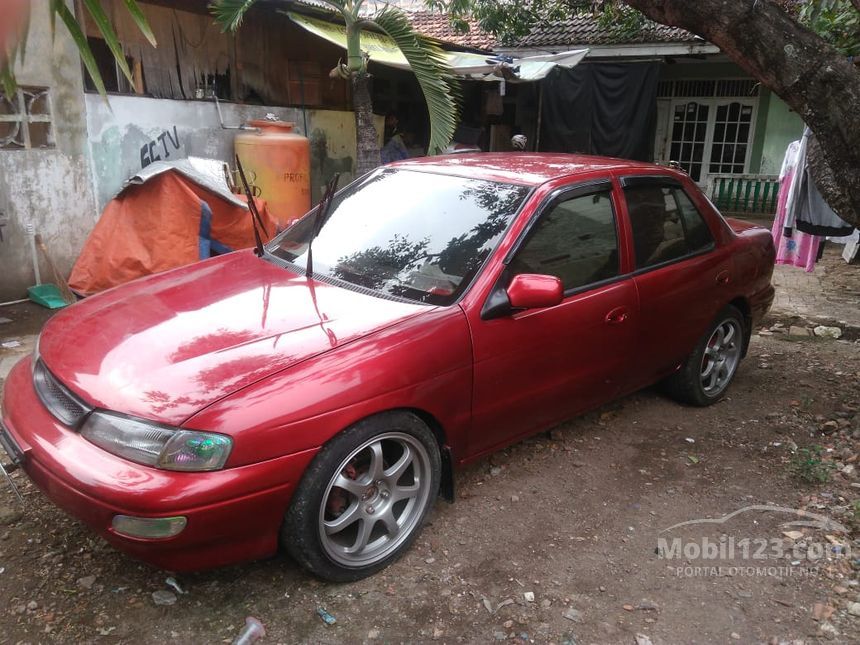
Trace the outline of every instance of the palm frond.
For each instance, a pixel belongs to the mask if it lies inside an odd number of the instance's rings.
[[[4,51],[0,51],[0,89],[10,98],[17,90],[17,83],[14,71],[16,63],[24,64],[30,20],[30,11],[25,11],[23,17],[22,24],[20,25],[18,38],[13,37],[4,44]]]
[[[84,4],[91,16],[97,28],[103,37],[106,44],[115,58],[117,64],[130,83],[134,83],[133,77],[115,30],[103,9],[99,0],[83,0]]]
[[[12,66],[7,64],[0,72],[0,88],[7,97],[12,97],[15,93],[17,89],[17,83],[14,75],[12,72]]]
[[[95,58],[81,27],[66,5],[62,0],[58,0],[51,3],[52,12],[62,21],[71,36],[77,47],[82,61],[95,86],[101,96],[106,97],[106,89]]]
[[[457,125],[459,106],[459,85],[439,46],[413,29],[406,14],[399,9],[386,5],[382,10],[368,19],[383,30],[397,45],[409,64],[423,92],[429,113],[431,130],[429,148],[429,154],[436,154],[444,150],[450,143]]]
[[[235,31],[240,27],[245,14],[258,0],[214,0],[209,6],[211,13],[214,15],[216,22],[220,24],[223,32],[231,31]]]
[[[154,34],[145,16],[135,0],[125,0],[126,7],[133,20],[142,34],[146,37],[149,42],[153,47],[157,47],[157,42]]]
[[[80,24],[63,0],[50,0],[49,4],[50,26],[52,38],[55,36],[56,20],[58,16],[72,38],[78,50],[82,61],[97,90],[102,96],[106,98],[106,89],[90,46]],[[82,0],[122,71],[129,81],[133,81],[132,75],[115,30],[98,0]],[[20,41],[12,46],[0,62],[0,85],[7,95],[15,93],[17,82],[14,69],[17,61],[23,65],[30,23],[30,16],[28,11],[22,26]],[[125,5],[136,25],[152,45],[156,47],[156,39],[143,13],[135,0],[124,0]]]

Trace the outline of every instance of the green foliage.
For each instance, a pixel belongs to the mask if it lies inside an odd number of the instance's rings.
[[[119,67],[130,83],[133,83],[133,78],[117,35],[102,7],[99,0],[82,0],[97,27],[104,37],[105,42],[116,60]],[[72,34],[80,48],[85,47],[80,51],[83,58],[85,49],[89,59],[92,55],[85,37],[81,46],[74,34],[80,29],[74,20],[72,25],[67,27]],[[89,65],[86,66],[92,77],[93,74]],[[62,0],[58,0],[58,4],[65,6]],[[67,18],[63,18],[65,23]],[[96,75],[98,70],[96,66]]]
[[[638,34],[647,21],[642,13],[624,4],[611,3],[607,5],[597,14],[597,23],[600,28],[608,33],[611,42],[625,42]]]
[[[428,110],[431,129],[429,147],[429,154],[436,154],[444,150],[452,139],[457,123],[459,85],[449,68],[442,50],[433,42],[414,31],[407,17],[401,10],[387,6],[371,18],[372,22],[393,39],[408,62],[423,92]]]
[[[790,465],[790,469],[793,475],[799,479],[807,483],[825,483],[829,481],[832,471],[835,467],[833,463],[823,459],[823,448],[817,444],[808,448],[800,448],[793,456]]]
[[[584,8],[588,3],[570,2],[563,2],[556,0],[533,0],[529,2],[510,2],[506,0],[425,0],[428,7],[449,14],[455,27],[460,31],[467,32],[470,28],[465,18],[475,18],[484,30],[495,35],[504,44],[508,44],[528,34],[535,24],[542,20],[552,21],[561,19]]]
[[[54,34],[56,18],[60,19],[77,47],[83,64],[99,93],[106,98],[106,89],[92,51],[80,23],[63,0],[49,0],[52,37]],[[127,78],[132,82],[132,74],[113,26],[104,11],[99,0],[83,0],[83,4],[113,55],[120,69]],[[7,52],[0,69],[0,82],[5,93],[9,95],[15,92],[17,85],[14,69],[16,62],[24,62],[29,22],[22,26],[21,40]],[[124,0],[124,5],[137,26],[151,44],[156,47],[156,39],[136,0]]]
[[[860,56],[860,14],[849,0],[808,0],[802,4],[799,13],[800,22],[818,34],[826,41],[848,56]]]
[[[153,47],[157,47],[157,41],[142,11],[135,0],[123,0],[126,8],[139,30]]]
[[[622,41],[637,33],[646,20],[640,12],[624,4],[623,0],[534,0],[522,3],[505,0],[425,0],[427,7],[449,13],[455,27],[462,31],[468,31],[467,17],[476,19],[482,28],[498,37],[502,43],[508,44],[528,34],[536,24],[567,18],[577,14],[590,13],[596,17],[599,26],[611,31],[614,40]],[[791,15],[810,28],[846,55],[860,56],[860,14],[850,0],[785,0],[777,3]]]
[[[102,96],[106,96],[106,89],[93,54],[81,27],[63,0],[51,0],[50,7],[52,15],[60,18],[61,22],[65,25],[77,47],[83,63],[88,73],[92,79],[97,89]]]
[[[217,0],[209,5],[210,11],[214,15],[216,22],[220,24],[223,32],[231,31],[235,32],[241,25],[245,14],[253,5],[257,3],[257,0]]]

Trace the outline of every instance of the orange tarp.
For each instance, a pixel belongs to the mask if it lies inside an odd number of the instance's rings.
[[[211,214],[211,230],[208,236],[215,248],[222,244],[232,250],[251,247],[255,244],[250,212],[189,180],[178,172],[169,171],[153,177],[142,184],[129,186],[107,205],[74,266],[69,281],[71,288],[82,295],[90,295],[143,276],[190,264],[201,259],[201,234],[206,228],[201,229],[201,220],[207,209]],[[266,230],[265,241],[275,233],[277,224],[269,214],[264,201],[255,200]]]

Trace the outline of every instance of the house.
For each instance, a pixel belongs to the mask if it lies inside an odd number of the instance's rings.
[[[513,86],[490,115],[485,108],[480,119],[488,131],[523,132],[529,136],[533,149],[634,156],[662,163],[676,162],[727,211],[774,212],[777,176],[788,143],[801,137],[804,122],[786,104],[728,59],[717,47],[688,32],[647,21],[636,29],[620,25],[601,26],[598,19],[588,14],[540,24],[516,43],[504,46],[473,23],[465,35],[452,28],[446,15],[424,11],[410,12],[413,24],[425,33],[444,40],[517,57],[538,55],[588,47],[587,59],[573,70],[558,70],[539,84]],[[489,148],[496,142],[504,148],[506,137],[489,134],[484,142]],[[639,139],[642,145],[631,154],[630,141]]]
[[[328,75],[345,53],[340,48],[308,32],[281,11],[285,5],[261,3],[250,10],[237,36],[222,33],[209,14],[209,0],[137,0],[158,40],[158,48],[149,46],[120,2],[104,2],[133,73],[131,82],[119,71],[107,45],[78,2],[65,1],[77,10],[107,88],[109,102],[100,97],[83,69],[77,48],[65,28],[58,24],[53,41],[48,0],[33,0],[26,59],[16,70],[20,88],[10,97],[0,92],[0,276],[0,301],[22,298],[35,280],[30,243],[33,232],[41,234],[62,274],[67,275],[106,203],[120,190],[126,180],[154,161],[197,156],[232,162],[235,127],[270,114],[295,124],[298,132],[311,138],[311,191],[332,168],[343,173],[342,181],[350,179],[355,153],[355,125],[348,82]],[[409,108],[422,100],[412,73],[379,68],[375,99]],[[325,17],[331,14],[309,1],[287,7],[308,16]],[[42,276],[49,275],[47,266],[42,265]],[[382,116],[376,127],[382,135]]]
[[[49,0],[33,0],[26,61],[15,70],[21,87],[11,96],[0,96],[0,300],[20,298],[35,281],[30,246],[33,233],[41,233],[62,273],[67,274],[103,208],[129,178],[150,162],[196,156],[232,161],[234,128],[268,114],[296,123],[297,130],[311,139],[311,190],[332,167],[350,174],[354,157],[355,127],[348,84],[328,73],[345,54],[336,42],[322,38],[280,11],[282,4],[261,3],[251,9],[235,39],[214,27],[207,0],[138,0],[160,44],[153,50],[140,35],[120,3],[106,3],[133,74],[130,82],[119,72],[106,44],[89,20],[83,20],[87,38],[107,86],[109,103],[100,97],[84,73],[74,41],[61,26],[52,40]],[[541,26],[512,47],[503,46],[473,24],[467,35],[452,29],[446,16],[423,11],[417,0],[400,0],[416,28],[435,39],[446,49],[492,56],[494,52],[521,56],[590,48],[585,62],[572,69],[557,68],[545,80],[526,83],[474,81],[463,82],[463,122],[481,134],[483,150],[507,149],[512,133],[527,133],[533,149],[607,153],[678,162],[701,184],[736,210],[769,210],[774,199],[773,178],[788,142],[799,137],[803,123],[779,99],[753,81],[712,45],[680,30],[647,24],[635,34],[601,30],[589,16]],[[370,62],[379,134],[384,114],[396,111],[420,144],[428,137],[427,113],[418,83],[410,72]],[[308,0],[289,4],[291,10],[309,18],[331,20],[323,2]],[[615,78],[615,94],[607,93],[606,77]],[[68,6],[81,9],[82,4],[66,0]]]

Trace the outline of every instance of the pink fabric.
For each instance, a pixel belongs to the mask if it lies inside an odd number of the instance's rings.
[[[803,268],[808,272],[813,272],[821,240],[819,236],[810,235],[794,229],[790,237],[786,237],[783,233],[786,211],[786,205],[790,184],[795,172],[793,167],[781,179],[776,212],[772,229],[772,234],[777,251],[775,263],[789,265]]]

